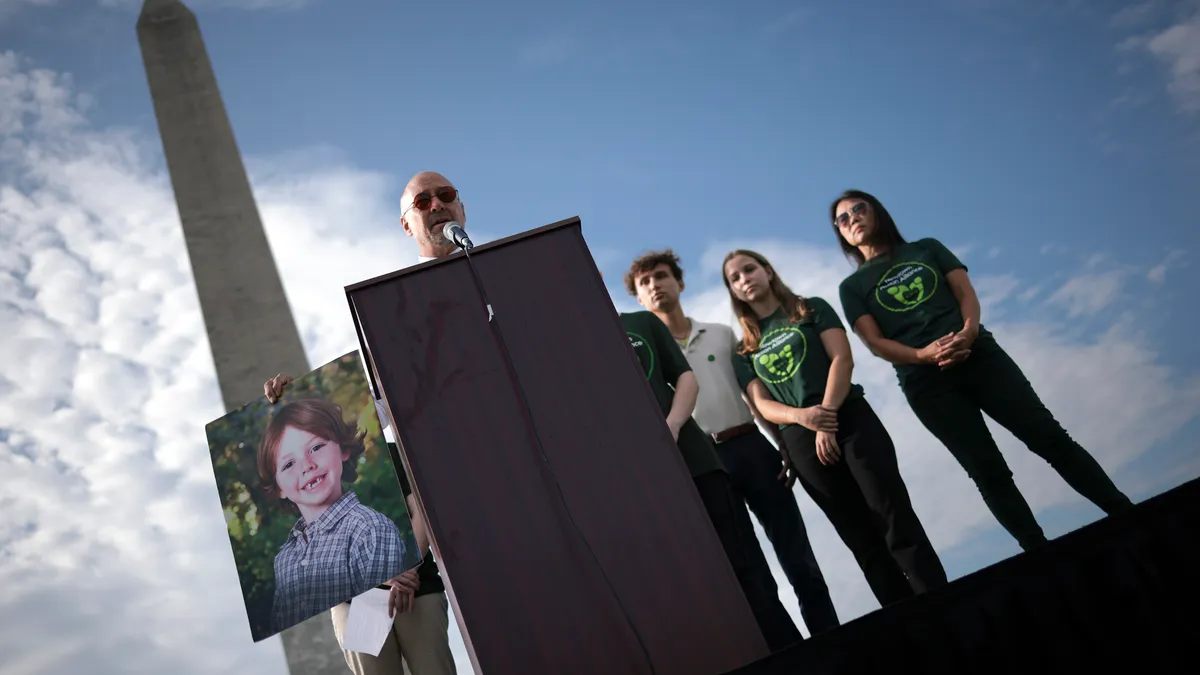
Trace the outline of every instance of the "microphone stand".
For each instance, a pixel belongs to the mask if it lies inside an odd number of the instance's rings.
[[[464,252],[478,292],[488,311],[488,320],[498,341],[510,379],[519,396],[527,423],[532,432],[544,465],[549,473],[566,516],[599,570],[612,595],[636,639],[652,675],[656,672],[650,653],[637,627],[590,544],[575,520],[568,505],[556,474],[545,451],[544,445],[532,416],[532,410],[523,386],[517,374],[512,357],[487,294],[481,277],[472,259],[470,251],[474,246],[468,237],[456,238],[447,233],[446,237]]]

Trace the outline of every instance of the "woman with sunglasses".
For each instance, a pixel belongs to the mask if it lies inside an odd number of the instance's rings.
[[[893,364],[902,389],[912,409],[924,426],[944,444],[977,486],[989,510],[1025,551],[1047,541],[986,425],[985,413],[1050,464],[1075,490],[1111,515],[1131,508],[1131,500],[1120,492],[1096,460],[1069,435],[1043,404],[1022,371],[981,324],[981,308],[964,264],[939,241],[929,238],[907,243],[881,202],[868,193],[850,189],[831,202],[829,214],[843,253],[857,265],[857,270],[841,282],[839,293],[846,319],[873,354]]]
[[[806,492],[824,513],[853,554],[877,600],[883,607],[948,582],[946,573],[912,506],[899,470],[893,441],[865,398],[862,387],[851,382],[853,363],[848,337],[835,310],[821,297],[803,298],[792,292],[762,255],[739,249],[725,256],[722,275],[744,334],[735,365],[739,381],[766,420],[779,425],[786,457]]]

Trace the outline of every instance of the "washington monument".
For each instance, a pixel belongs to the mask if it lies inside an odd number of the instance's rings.
[[[179,0],[145,0],[136,27],[156,117],[224,404],[231,412],[262,394],[262,381],[276,373],[305,373],[311,371],[287,301],[196,18]],[[347,667],[333,633],[329,611],[281,633],[287,664],[292,675],[345,675]]]

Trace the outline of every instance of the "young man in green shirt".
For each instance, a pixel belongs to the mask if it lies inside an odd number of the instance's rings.
[[[738,341],[729,325],[699,322],[686,315],[679,299],[684,289],[683,272],[677,256],[670,250],[646,253],[633,261],[625,277],[626,290],[665,324],[687,360],[701,387],[692,418],[713,442],[722,463],[728,471],[734,492],[758,519],[771,542],[780,565],[792,586],[805,624],[811,636],[841,625],[825,580],[817,562],[792,487],[796,476],[788,473],[783,456],[760,431],[755,421],[762,418],[755,407],[746,399],[734,368]],[[763,419],[763,426],[783,449],[775,426]]]
[[[1133,506],[1091,455],[1075,441],[1046,408],[1021,370],[980,322],[981,308],[964,264],[940,242],[931,238],[906,243],[885,207],[871,194],[851,189],[832,201],[829,214],[843,252],[857,263],[858,269],[841,282],[839,293],[846,319],[873,354],[893,364],[903,391],[914,413],[926,428],[941,441],[973,480],[994,516],[1025,550],[1039,546],[1047,540],[984,421],[985,413],[1049,463],[1077,491],[1109,514],[1125,511]]]
[[[696,378],[683,354],[663,322],[650,312],[641,311],[620,314],[632,348],[664,415],[703,503],[770,649],[774,652],[803,639],[780,600],[775,582],[757,541],[745,505],[733,492],[729,477],[719,459],[712,443],[691,417],[699,390]]]

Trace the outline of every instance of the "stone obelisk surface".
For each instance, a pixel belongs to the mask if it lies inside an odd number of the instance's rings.
[[[137,34],[162,142],[225,408],[231,412],[261,395],[264,380],[281,371],[298,376],[311,370],[281,281],[197,21],[193,13],[178,0],[145,0],[137,24]],[[345,675],[347,667],[335,639],[328,611],[282,633],[281,637],[291,675]]]

